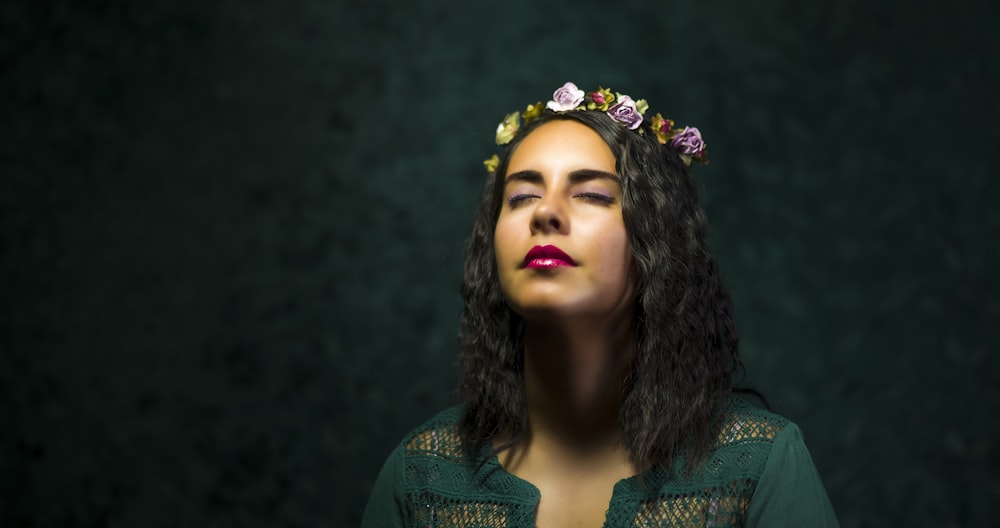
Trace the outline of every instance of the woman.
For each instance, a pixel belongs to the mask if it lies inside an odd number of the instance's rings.
[[[544,107],[539,103],[507,116],[496,132],[504,153],[485,162],[491,175],[474,224],[464,271],[459,393],[463,404],[443,412],[409,434],[388,459],[375,485],[362,526],[506,527],[627,526],[837,526],[836,519],[796,425],[735,398],[730,378],[741,368],[731,302],[706,245],[707,219],[698,205],[689,163],[706,159],[706,149],[697,128],[676,129],[660,113],[646,119],[647,103],[604,89],[588,93],[567,82]]]

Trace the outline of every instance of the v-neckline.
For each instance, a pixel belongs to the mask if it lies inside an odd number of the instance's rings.
[[[611,528],[608,524],[608,517],[612,511],[629,511],[628,502],[638,502],[643,487],[658,488],[657,483],[662,476],[654,465],[639,473],[620,479],[614,484],[611,497],[608,503],[604,520],[601,525],[602,528]],[[528,497],[534,513],[533,526],[537,526],[537,515],[541,497],[540,489],[532,483],[507,470],[500,462],[498,454],[493,452],[490,443],[486,443],[482,449],[482,455],[486,458],[479,471],[486,470],[486,479],[483,484],[495,479],[508,482],[515,487],[520,489],[521,493],[514,493],[520,497]],[[646,486],[640,485],[640,479],[645,480]],[[501,483],[500,488],[508,488]]]

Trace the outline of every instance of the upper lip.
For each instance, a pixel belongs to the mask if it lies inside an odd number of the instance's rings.
[[[575,265],[574,260],[567,254],[558,247],[551,245],[546,245],[542,246],[535,246],[526,254],[524,261],[525,264],[534,259],[552,259],[564,261],[571,265]]]

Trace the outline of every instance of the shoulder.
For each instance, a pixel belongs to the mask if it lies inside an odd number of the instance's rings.
[[[797,426],[785,417],[757,407],[740,398],[731,397],[718,415],[715,440],[707,456],[689,473],[682,458],[671,470],[662,471],[658,467],[644,475],[645,486],[641,480],[631,491],[638,502],[635,518],[640,525],[663,525],[678,520],[701,526],[736,526],[759,527],[810,526],[829,527],[830,509],[814,471],[810,473],[811,463],[804,449]],[[788,523],[781,516],[787,513],[795,513]]]
[[[463,473],[464,465],[460,462],[463,454],[457,425],[463,412],[460,407],[452,407],[441,412],[406,434],[387,459],[373,487],[362,521],[362,527],[405,527],[420,516],[415,512],[425,512],[419,506],[436,502],[428,492],[439,478],[447,482],[456,473]]]
[[[772,527],[797,526],[836,527],[838,523],[820,476],[807,449],[802,432],[795,423],[780,415],[758,408],[743,400],[733,398],[724,411],[716,448],[708,467],[729,467],[720,473],[729,481],[744,479],[747,484],[742,507],[745,526],[753,527],[762,526]]]
[[[741,398],[730,397],[719,415],[715,441],[707,456],[691,475],[693,479],[703,485],[715,482],[743,482],[754,484],[760,477],[776,443],[781,442],[787,431],[796,427],[793,423],[783,416],[758,407]]]
[[[780,432],[791,424],[787,418],[767,410],[755,406],[740,397],[730,397],[720,416],[720,426],[715,449],[744,445],[760,445],[766,447],[774,443]]]
[[[386,526],[501,526],[532,526],[534,517],[534,506],[538,500],[538,492],[503,470],[494,456],[490,445],[465,446],[459,426],[465,411],[464,406],[456,406],[444,410],[407,433],[398,445],[392,456],[397,471],[385,480],[391,480],[394,499],[392,503],[393,519],[406,520],[401,522],[379,524],[373,514],[371,523],[363,526],[379,527]],[[368,508],[374,510],[389,501],[376,501]]]
[[[415,456],[419,457],[428,456],[440,459],[460,460],[464,458],[464,450],[459,428],[459,423],[462,417],[464,410],[463,406],[457,405],[448,408],[438,413],[406,434],[403,439],[400,446],[404,456],[409,457]]]

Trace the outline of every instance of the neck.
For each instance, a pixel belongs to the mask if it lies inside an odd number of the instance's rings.
[[[526,397],[531,442],[584,452],[621,444],[618,416],[627,374],[634,356],[636,343],[632,316],[596,323],[592,321],[555,325],[525,324],[524,368]]]

